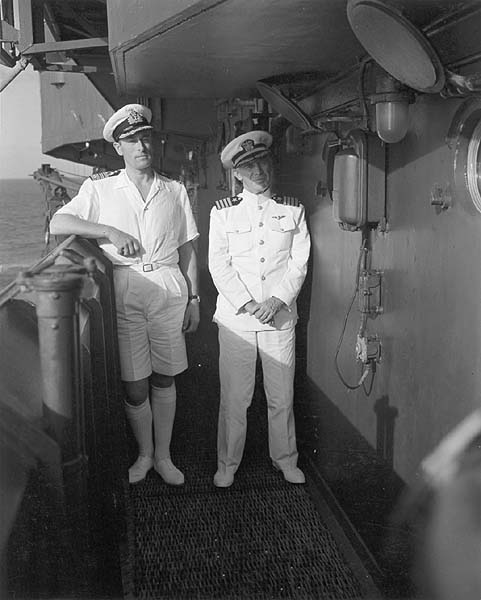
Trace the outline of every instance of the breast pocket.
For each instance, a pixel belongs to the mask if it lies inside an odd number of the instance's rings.
[[[252,234],[252,228],[250,223],[245,222],[243,223],[238,223],[227,226],[227,232],[230,256],[241,256],[247,253],[251,250],[253,245]]]
[[[290,248],[293,235],[296,228],[296,225],[293,218],[289,215],[280,215],[278,216],[272,216],[268,222],[268,227],[273,248],[281,250],[286,250]]]

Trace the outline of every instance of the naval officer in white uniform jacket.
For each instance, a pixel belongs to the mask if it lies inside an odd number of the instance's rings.
[[[184,186],[155,172],[152,167],[151,110],[141,104],[129,104],[116,111],[104,126],[103,136],[124,159],[125,169],[94,175],[83,183],[77,196],[54,215],[51,224],[51,233],[60,235],[73,234],[96,239],[106,256],[112,261],[117,314],[121,375],[127,396],[125,407],[127,416],[138,445],[138,458],[129,470],[129,482],[140,482],[153,467],[167,484],[180,485],[184,483],[184,474],[171,462],[170,445],[176,407],[176,392],[174,376],[187,368],[187,361],[184,334],[196,330],[199,320],[196,253],[192,243],[199,235]]]
[[[273,195],[271,191],[273,169],[271,152],[272,136],[266,131],[251,131],[232,140],[221,153],[223,168],[232,169],[237,180],[243,184],[243,191],[237,196],[217,201],[211,211],[209,239],[209,269],[218,292],[214,321],[218,324],[220,349],[219,366],[221,390],[217,442],[218,464],[213,483],[219,487],[230,487],[242,459],[246,436],[246,412],[251,402],[255,384],[256,361],[258,353],[262,363],[265,394],[267,398],[269,450],[273,466],[281,471],[287,481],[298,484],[305,483],[304,473],[297,467],[298,457],[293,410],[293,387],[295,364],[295,327],[297,319],[296,300],[306,275],[310,244],[303,206],[295,198]]]

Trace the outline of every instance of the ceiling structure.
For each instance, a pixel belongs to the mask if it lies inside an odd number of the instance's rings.
[[[114,107],[119,104],[119,96],[140,95],[170,98],[221,98],[258,96],[256,81],[267,78],[276,78],[281,81],[323,81],[355,67],[366,53],[351,29],[346,14],[346,0],[132,0],[24,0],[20,3],[23,28],[18,50],[40,70],[65,70],[82,69]],[[480,0],[457,2],[446,0],[397,0],[390,3],[422,31],[434,22],[441,23],[453,12],[459,13],[480,4]]]
[[[327,79],[347,69],[355,67],[366,53],[351,30],[346,14],[346,2],[342,0],[218,0],[189,2],[187,7],[174,13],[169,6],[156,2],[141,2],[144,13],[144,30],[133,37],[127,29],[116,22],[124,22],[132,12],[126,5],[118,0],[109,0],[109,45],[119,90],[125,94],[137,89],[146,95],[155,93],[165,97],[251,97],[256,95],[255,82],[261,79],[275,77],[288,79],[305,73],[317,75],[317,81]],[[404,0],[393,4],[403,10],[419,28],[453,10],[453,3],[440,0]],[[139,18],[136,25],[142,26]]]
[[[180,100],[189,101],[195,112],[204,100],[251,99],[262,97],[256,84],[261,80],[278,87],[291,99],[300,101],[336,78],[358,71],[367,54],[350,25],[347,12],[348,0],[128,0],[22,0],[19,4],[18,24],[14,22],[14,0],[1,0],[0,40],[0,63],[12,66],[20,55],[30,60],[36,70],[59,73],[59,81],[50,82],[54,86],[62,86],[61,72],[83,72],[114,110],[127,102],[154,98],[171,100],[169,107],[182,104]],[[473,56],[479,55],[479,18],[481,14],[481,0],[381,0],[358,0],[367,3],[387,5],[400,12],[432,43],[444,66],[456,60],[458,41],[449,29],[455,21],[463,20],[466,35],[463,39],[463,49],[472,47]],[[183,110],[176,118],[175,131],[192,130]],[[386,51],[395,47],[389,39],[382,42]],[[397,62],[398,52],[391,58]],[[66,146],[58,147],[64,153]]]

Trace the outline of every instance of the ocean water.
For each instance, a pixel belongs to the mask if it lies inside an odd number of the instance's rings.
[[[43,190],[39,184],[33,179],[8,179],[0,180],[0,289],[2,289],[15,278],[18,272],[34,264],[41,258],[45,248],[44,235],[44,228],[46,208]]]

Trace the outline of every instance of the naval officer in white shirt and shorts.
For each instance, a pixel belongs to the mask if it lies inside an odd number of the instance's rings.
[[[180,485],[184,483],[184,474],[171,462],[170,445],[176,407],[176,392],[174,376],[187,369],[187,361],[184,334],[196,330],[199,322],[199,301],[197,283],[197,260],[193,241],[199,236],[184,186],[157,173],[152,167],[152,113],[147,107],[137,104],[129,104],[116,111],[104,126],[103,139],[112,143],[116,151],[124,160],[125,168],[118,171],[93,175],[83,183],[77,196],[55,214],[51,222],[51,233],[57,235],[77,234],[82,237],[96,239],[100,247],[113,264],[122,381],[127,395],[125,406],[127,416],[138,445],[138,458],[129,470],[129,482],[140,482],[153,467],[167,484]]]

